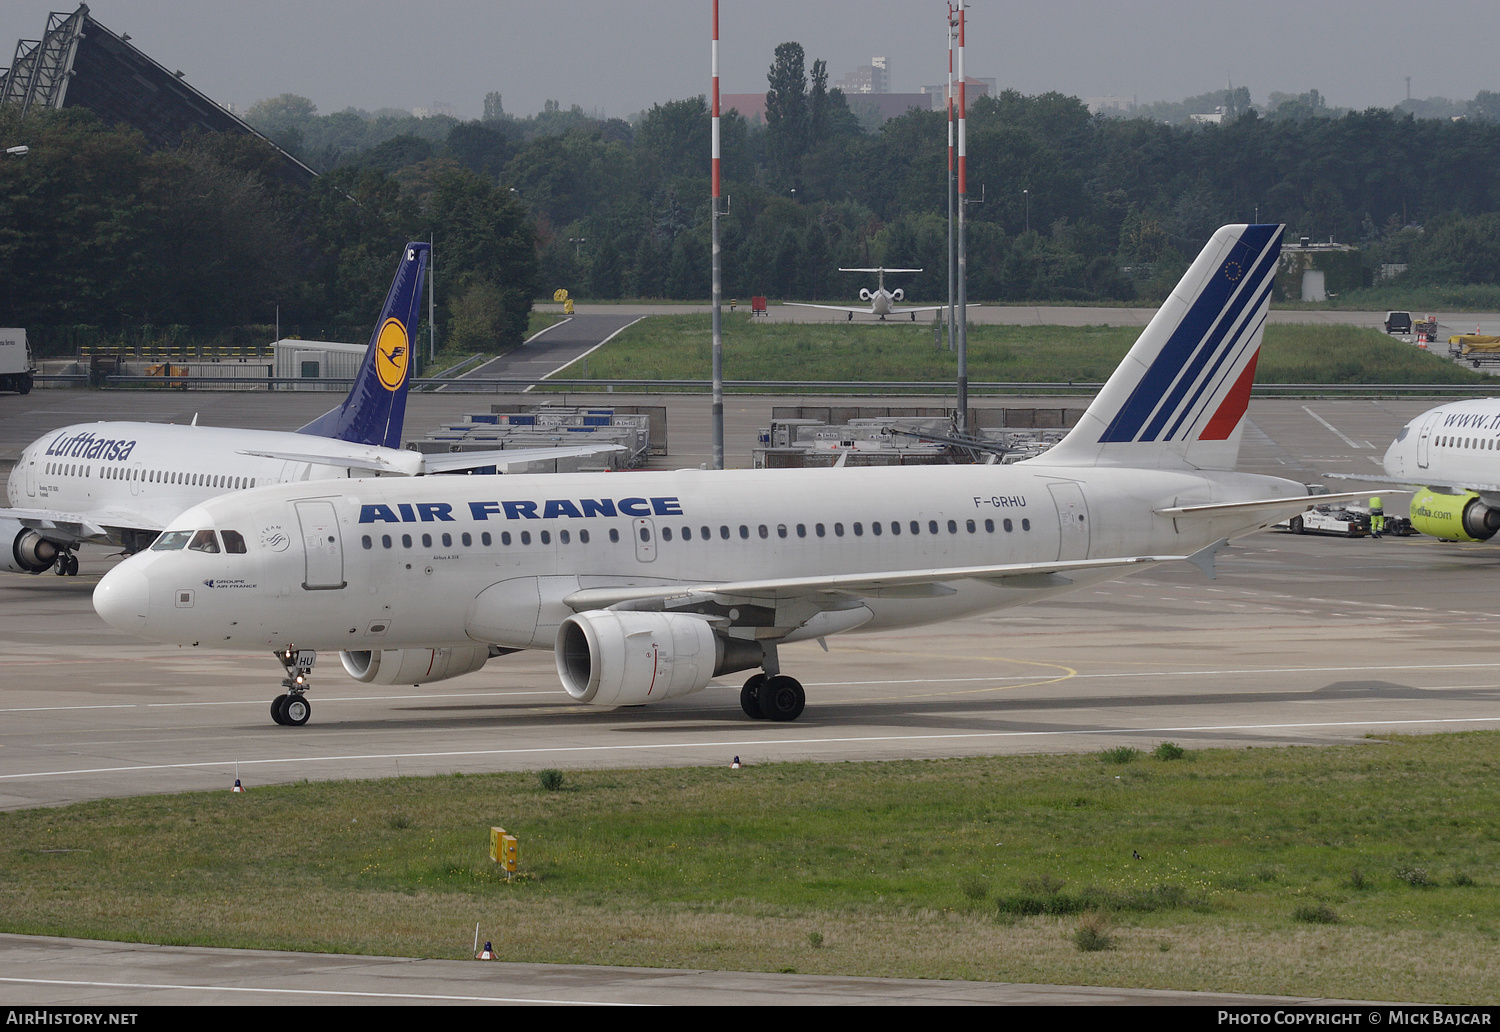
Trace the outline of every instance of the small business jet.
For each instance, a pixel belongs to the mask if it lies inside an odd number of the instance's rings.
[[[74,550],[83,543],[117,546],[130,553],[148,546],[178,514],[216,495],[265,485],[385,474],[412,475],[482,468],[523,468],[527,459],[618,450],[614,445],[428,455],[400,449],[411,356],[411,331],[419,317],[421,290],[430,245],[414,241],[404,247],[389,292],[352,389],[341,404],[295,432],[133,422],[100,422],[63,427],[29,444],[12,470],[7,487],[9,509],[0,509],[0,570],[37,574],[51,568],[59,575],[76,575],[80,566]]]
[[[492,657],[523,649],[553,650],[562,686],[578,703],[603,708],[655,703],[702,690],[716,677],[753,669],[738,698],[747,717],[788,722],[803,713],[805,690],[781,665],[780,646],[845,632],[880,633],[1033,602],[1167,562],[1189,561],[1211,572],[1213,554],[1226,542],[1308,509],[1305,484],[1235,471],[1283,231],[1279,225],[1232,225],[1217,231],[1075,427],[1050,452],[1013,465],[785,469],[367,480],[285,484],[208,500],[174,518],[155,544],[107,573],[94,592],[94,608],[111,627],[157,641],[208,648],[273,650],[289,674],[271,708],[276,723],[298,725],[308,720],[307,673],[316,650],[336,650],[351,677],[376,684],[424,684],[480,670]]]
[[[1461,400],[1438,406],[1411,420],[1399,431],[1382,459],[1385,475],[1329,474],[1336,479],[1392,484],[1416,488],[1410,504],[1410,518],[1414,530],[1448,541],[1485,541],[1500,531],[1500,398]]]
[[[878,273],[878,286],[873,292],[866,288],[860,288],[859,299],[870,303],[867,308],[787,302],[782,303],[787,306],[811,308],[844,312],[851,321],[856,314],[877,316],[880,321],[885,321],[887,316],[909,314],[912,321],[916,321],[916,315],[921,312],[945,310],[948,306],[944,305],[913,307],[896,307],[904,298],[904,291],[900,288],[888,292],[884,286],[884,275],[888,273],[921,273],[923,269],[890,269],[879,267],[875,268],[839,268],[840,272]],[[976,303],[966,307],[979,307]]]

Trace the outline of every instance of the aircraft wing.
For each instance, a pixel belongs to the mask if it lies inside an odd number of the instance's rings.
[[[1414,478],[1400,478],[1381,475],[1370,475],[1329,473],[1324,475],[1331,479],[1341,479],[1363,482],[1398,485],[1413,491],[1424,487],[1445,489],[1458,492],[1471,491],[1487,494],[1500,494],[1500,484],[1477,482],[1463,482]],[[1367,490],[1354,497],[1362,497],[1369,494]],[[1391,493],[1403,493],[1399,490]]]
[[[623,446],[614,444],[591,445],[437,453],[423,455],[423,474],[438,474],[493,467],[497,473],[523,472],[533,462],[564,458],[599,456],[627,451]]]
[[[627,605],[637,609],[640,603],[663,603],[670,599],[702,597],[778,600],[815,599],[822,595],[828,602],[863,597],[929,597],[954,593],[944,581],[973,579],[999,584],[1011,578],[1042,578],[1074,572],[1143,567],[1166,562],[1189,561],[1197,563],[1210,557],[1222,545],[1222,541],[1194,555],[1154,555],[1104,559],[942,568],[727,582],[587,588],[564,597],[563,602],[577,612]]]
[[[239,454],[259,457],[340,467],[355,470],[362,470],[411,476],[420,473],[422,466],[422,456],[415,452],[384,448],[363,448],[355,447],[344,455],[312,452],[296,452],[273,450],[242,450]]]
[[[806,307],[818,309],[868,315],[874,314],[868,305],[861,307],[840,306],[790,302],[780,302],[783,307]]]
[[[906,306],[893,306],[890,311],[890,314],[903,314],[916,312],[935,311],[942,311],[947,310],[948,305],[935,305],[918,307]],[[981,307],[981,303],[969,303],[964,307]]]
[[[7,516],[53,541],[82,542],[106,545],[121,543],[113,530],[160,532],[165,525],[140,513],[115,510],[99,510],[86,514],[40,509],[0,509],[0,515]]]

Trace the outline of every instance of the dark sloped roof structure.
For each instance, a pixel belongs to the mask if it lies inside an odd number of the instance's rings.
[[[270,141],[237,116],[187,83],[180,71],[170,71],[93,18],[86,3],[72,13],[54,12],[48,18],[46,31],[40,40],[19,40],[10,69],[0,73],[0,107],[19,108],[23,118],[30,111],[81,107],[91,111],[110,124],[124,124],[143,133],[154,148],[177,147],[191,131],[240,133],[262,138],[282,156],[286,177],[305,186],[318,174]]]

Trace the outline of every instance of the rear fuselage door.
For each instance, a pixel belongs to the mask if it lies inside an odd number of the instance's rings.
[[[1057,507],[1060,537],[1059,561],[1088,558],[1090,535],[1087,507],[1080,485],[1072,482],[1059,482],[1047,484]]]
[[[337,517],[332,503],[327,501],[299,501],[294,503],[300,526],[306,561],[304,589],[313,590],[341,589],[345,586],[341,540]]]

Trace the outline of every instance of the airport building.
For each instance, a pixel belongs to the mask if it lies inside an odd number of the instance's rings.
[[[262,139],[281,156],[283,175],[304,186],[318,174],[260,134],[226,107],[189,85],[182,70],[170,70],[131,45],[129,34],[117,34],[93,19],[86,4],[81,4],[73,13],[51,13],[41,39],[18,41],[10,68],[0,72],[0,107],[19,109],[23,118],[33,111],[87,108],[107,123],[125,125],[142,133],[154,148],[175,148],[193,131],[240,133]]]

